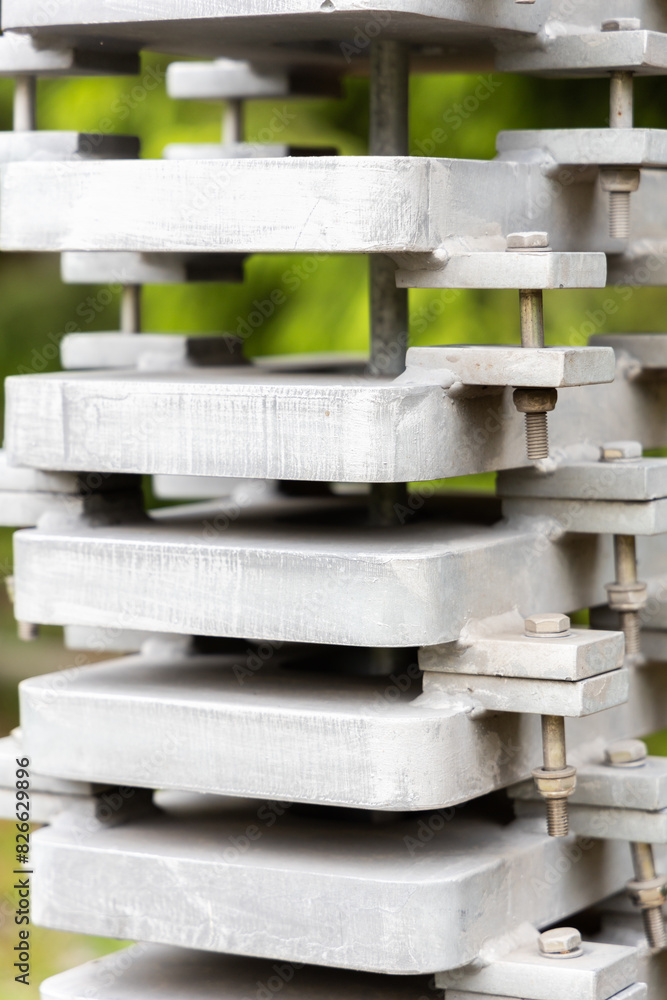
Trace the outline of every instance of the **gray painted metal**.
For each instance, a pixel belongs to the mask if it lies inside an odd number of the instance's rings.
[[[626,70],[638,75],[663,75],[667,69],[667,39],[664,34],[645,30],[608,32],[600,31],[598,20],[597,30],[589,30],[580,34],[562,34],[554,32],[550,37],[541,36],[498,55],[495,65],[499,71],[544,76],[603,76],[613,71]]]
[[[492,345],[486,346],[456,344],[443,346],[411,347],[407,354],[405,373],[397,379],[397,384],[438,384],[448,389],[453,385],[547,387],[561,388],[612,382],[615,376],[615,358],[610,348],[570,347],[527,348],[519,346]]]
[[[85,369],[122,369],[135,367],[144,372],[152,371],[179,370],[187,366],[245,364],[242,341],[234,337],[217,335],[201,337],[175,334],[154,334],[148,333],[129,335],[117,332],[112,333],[74,334],[63,337],[60,347],[62,367],[68,370]]]
[[[53,163],[63,161],[91,161],[125,159],[136,159],[139,155],[139,140],[131,136],[85,133],[66,131],[19,131],[15,132],[0,132],[0,164],[35,162]]]
[[[667,497],[643,502],[615,500],[586,499],[577,501],[562,499],[513,497],[503,500],[503,512],[509,518],[533,517],[540,519],[549,519],[560,524],[569,532],[624,535],[642,535],[655,536],[667,532]]]
[[[140,72],[140,61],[136,53],[115,51],[109,46],[79,49],[66,45],[50,48],[38,45],[31,36],[6,31],[0,38],[0,78],[26,74],[42,77],[113,75],[134,75]]]
[[[421,977],[394,977],[312,967],[301,967],[259,959],[250,959],[150,945],[136,945],[48,979],[39,987],[41,1000],[134,1000],[242,1000],[257,993],[262,987],[269,992],[273,989],[289,1000],[340,1000],[341,996],[353,1000],[419,1000],[430,991],[427,980]]]
[[[662,370],[667,369],[667,334],[656,333],[618,334],[600,334],[592,336],[589,343],[593,346],[610,346],[617,352],[625,352],[637,363],[640,370]]]
[[[450,987],[477,997],[481,994],[520,998],[524,1000],[610,1000],[627,988],[635,985],[638,969],[636,948],[592,943],[584,943],[582,955],[561,962],[539,954],[536,940],[532,946],[525,945],[483,967],[468,971],[464,969],[436,976],[436,986],[445,989],[448,1000]]]
[[[488,676],[456,673],[424,673],[424,695],[427,701],[437,702],[438,698],[451,699],[466,697],[475,705],[487,711],[514,712],[553,716],[584,717],[625,702],[628,698],[630,679],[627,669],[618,669],[577,681]]]
[[[396,282],[399,288],[526,288],[545,289],[583,287],[604,287],[606,283],[606,258],[602,255],[587,253],[513,253],[488,251],[481,253],[453,253],[439,270],[432,267],[423,268],[399,269],[396,274]]]
[[[421,820],[432,837],[419,841],[420,823],[414,818],[383,825],[351,820],[313,820],[288,814],[268,822],[263,808],[232,811],[227,817],[189,820],[168,816],[140,819],[109,828],[80,822],[75,811],[32,837],[34,862],[40,874],[33,887],[33,919],[46,927],[197,948],[388,973],[415,974],[445,970],[471,961],[488,938],[496,936],[501,926],[508,933],[526,921],[544,926],[617,891],[631,871],[626,844],[599,841],[584,853],[572,839],[550,838],[531,823],[505,826],[456,818],[449,822],[439,813]],[[526,891],[508,894],[507,886],[519,878]],[[544,879],[548,870],[562,871],[560,878]],[[175,922],[174,911],[188,916]]]
[[[529,227],[547,230],[554,251],[613,251],[616,242],[608,236],[606,191],[586,185],[563,185],[545,174],[539,162],[476,161],[411,157],[319,157],[238,160],[160,161],[60,164],[47,167],[32,164],[3,171],[1,237],[3,250],[186,251],[428,254],[445,246],[450,251],[505,251],[506,234]],[[644,179],[633,200],[636,233],[644,237],[649,226],[665,226],[667,173],[654,170],[658,192],[649,204],[644,197]],[[47,196],[55,183],[58,187],[59,199]]]
[[[513,1000],[513,998],[497,994],[480,994],[454,988],[447,991],[447,1000]],[[646,983],[637,983],[614,995],[610,1000],[649,1000]],[[660,999],[656,995],[656,1000]]]
[[[323,63],[344,68],[368,55],[368,41],[377,34],[415,44],[455,43],[468,66],[479,65],[480,54],[491,63],[491,40],[510,32],[537,32],[545,17],[540,9],[509,6],[501,0],[467,3],[461,0],[385,0],[380,4],[370,0],[339,0],[331,7],[322,8],[322,0],[222,0],[184,0],[155,7],[149,0],[134,3],[130,12],[120,0],[69,0],[46,12],[39,0],[5,0],[2,12],[3,27],[27,27],[48,38],[74,35],[77,39],[110,38],[143,47],[192,55],[226,55],[268,59],[270,63]]]
[[[148,254],[131,252],[65,253],[61,255],[61,278],[67,284],[103,284],[108,283],[126,285],[178,284],[190,281],[214,280],[234,282],[243,281],[243,257],[234,255],[177,254]]]
[[[7,379],[6,449],[12,462],[53,470],[94,468],[100,472],[237,477],[338,482],[422,482],[445,477],[519,467],[526,464],[523,423],[512,402],[511,390],[491,397],[483,393],[475,397],[437,385],[406,385],[367,378],[362,375],[258,371],[252,368],[232,371],[199,368],[164,374],[118,373],[77,373],[14,377]],[[549,423],[552,446],[560,450],[581,440],[582,430],[591,445],[626,437],[640,439],[646,448],[664,447],[667,382],[634,381],[620,357],[614,384],[588,387],[583,392],[563,392]],[[234,433],[219,435],[220,426],[234,428]]]
[[[43,624],[72,624],[152,631],[371,646],[433,645],[457,640],[474,610],[482,618],[518,609],[522,615],[562,607],[570,610],[605,603],[605,585],[613,576],[611,540],[565,533],[557,523],[534,518],[487,527],[454,522],[444,507],[431,500],[428,518],[405,524],[401,532],[368,528],[364,509],[344,501],[276,500],[262,506],[260,500],[243,511],[224,502],[164,510],[143,521],[130,508],[111,506],[108,525],[84,521],[47,524],[15,535],[16,617],[20,620]],[[642,575],[657,592],[664,575],[664,539],[653,538],[638,550]],[[479,585],[491,573],[498,584],[491,590]],[[99,500],[96,521],[104,520],[105,508]]]
[[[487,623],[475,623],[477,629],[469,628],[458,642],[420,649],[419,660],[421,668],[430,672],[458,673],[499,677],[532,678],[538,680],[577,681],[622,667],[624,650],[622,633],[593,630],[573,629],[567,634],[555,638],[526,636],[523,631],[523,620],[518,614],[499,620],[493,619]]]
[[[656,500],[667,496],[667,461],[663,458],[642,458],[642,459],[612,462],[590,461],[563,462],[547,475],[533,469],[510,470],[499,473],[497,483],[497,494],[502,497],[521,497],[566,499],[641,502]]]
[[[356,808],[406,810],[445,808],[525,778],[541,756],[540,720],[514,714],[471,714],[471,698],[419,697],[419,679],[415,668],[388,678],[354,678],[317,669],[317,654],[310,672],[288,668],[290,656],[269,643],[236,656],[202,658],[175,651],[132,657],[68,673],[28,679],[21,686],[22,726],[35,768],[81,780],[91,775],[109,783],[337,805]],[[666,710],[667,684],[653,686],[665,671],[661,665],[639,679],[632,675],[628,703],[585,720],[567,721],[569,752],[581,760],[619,732],[645,733]],[[97,650],[110,651],[99,633]]]
[[[519,154],[540,150],[556,164],[575,166],[611,165],[663,168],[667,167],[667,130],[636,128],[624,129],[598,128],[594,129],[583,128],[579,129],[554,129],[499,132],[495,145],[500,159],[516,160]]]

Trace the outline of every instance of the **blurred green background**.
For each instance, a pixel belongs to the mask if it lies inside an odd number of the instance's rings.
[[[285,299],[268,322],[244,341],[248,355],[368,348],[367,261],[360,257],[257,256],[246,263],[246,284],[147,288],[145,295],[144,330],[152,332],[237,332],[254,308],[253,302],[281,289]],[[490,159],[494,154],[495,134],[502,129],[602,126],[608,123],[608,83],[604,81],[540,81],[495,75],[414,77],[411,86],[411,154]],[[164,85],[167,57],[146,56],[140,78],[50,81],[39,82],[39,127],[136,134],[142,138],[144,157],[158,158],[167,142],[219,142],[223,106],[168,100]],[[66,286],[59,281],[59,259],[53,255],[0,255],[0,376],[58,368],[56,347],[64,331],[114,330],[118,325],[118,289]],[[346,80],[342,101],[254,102],[247,107],[247,140],[264,141],[273,121],[272,141],[337,146],[343,156],[367,152],[368,82],[360,77]],[[410,298],[411,344],[518,342],[516,292],[417,291]],[[582,344],[592,321],[597,331],[661,331],[667,290],[547,291],[544,302],[547,342]],[[82,658],[64,651],[56,630],[46,630],[39,642],[28,647],[17,642],[8,600],[0,596],[0,723],[3,735],[17,723],[16,682],[20,677],[81,664]],[[119,946],[112,943],[34,930],[33,982]],[[636,125],[666,127],[667,113],[661,78],[640,78],[636,83]],[[0,853],[5,862],[0,873],[0,940],[6,955],[14,945],[13,921],[9,919],[12,826],[0,823]],[[0,998],[38,997],[37,986],[17,986],[5,961],[0,972]],[[0,130],[11,129],[12,83],[0,81]],[[11,533],[0,530],[0,567],[3,577],[11,572]]]

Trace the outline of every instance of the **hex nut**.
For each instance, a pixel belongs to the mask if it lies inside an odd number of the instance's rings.
[[[613,611],[624,612],[640,611],[647,604],[647,584],[638,581],[634,583],[620,584],[615,582],[606,585],[609,606]]]
[[[602,189],[606,191],[626,193],[634,192],[638,189],[640,180],[640,170],[635,168],[611,167],[602,167],[600,170],[600,177]]]
[[[611,766],[618,767],[639,767],[645,764],[648,754],[647,746],[643,741],[635,739],[628,739],[615,741],[606,748],[605,755],[606,763]]]
[[[582,940],[580,932],[576,929],[571,927],[563,927],[550,930],[542,933],[538,940],[540,952],[543,956],[551,958],[572,958],[582,954]]]
[[[506,248],[508,251],[535,250],[550,250],[547,232],[519,232],[507,234],[506,243]]]
[[[605,32],[614,31],[641,30],[641,19],[628,17],[626,18],[617,18],[604,21],[601,26],[601,30]]]
[[[604,443],[601,447],[601,461],[609,462],[622,461],[628,461],[640,459],[643,454],[641,442],[628,440],[626,441],[616,441]]]
[[[560,770],[548,770],[544,767],[536,768],[531,772],[538,790],[543,799],[559,799],[569,797],[576,790],[576,767],[568,766]]]
[[[633,903],[642,909],[649,909],[658,908],[662,906],[667,898],[667,881],[664,876],[659,875],[652,879],[643,881],[635,880],[628,881],[626,888]]]
[[[514,389],[513,398],[514,404],[517,410],[522,413],[542,413],[549,412],[555,409],[558,396],[557,390],[552,388],[521,388]]]
[[[550,613],[546,612],[534,614],[526,618],[524,622],[525,631],[525,635],[529,637],[561,637],[569,634],[570,630],[570,620],[567,615],[559,613]]]

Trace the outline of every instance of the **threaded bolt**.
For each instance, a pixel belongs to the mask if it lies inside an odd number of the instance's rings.
[[[646,938],[650,948],[653,950],[664,950],[667,946],[667,935],[665,931],[665,927],[662,910],[657,908],[652,909],[647,909],[642,911],[642,916]]]
[[[620,613],[621,630],[623,631],[625,638],[625,654],[629,657],[637,656],[641,654],[641,621],[639,612],[634,611]]]
[[[543,412],[540,413],[525,413],[525,428],[526,436],[527,456],[530,461],[537,461],[549,457],[549,447],[547,413]]]
[[[630,193],[623,191],[609,191],[609,233],[610,237],[620,239],[628,239],[630,232]]]
[[[569,831],[569,820],[567,799],[552,799],[546,801],[547,823],[547,827],[548,835],[552,837],[564,837],[568,835]]]

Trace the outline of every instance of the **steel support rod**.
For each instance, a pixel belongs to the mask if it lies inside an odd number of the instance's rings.
[[[141,318],[142,304],[142,285],[131,284],[123,287],[121,295],[120,324],[121,332],[127,334],[136,334],[141,332],[142,322]]]
[[[407,46],[402,42],[381,40],[372,43],[370,59],[370,122],[369,153],[374,156],[403,156],[408,154],[409,132],[408,96],[409,92],[409,56]],[[370,281],[370,375],[396,377],[404,371],[408,336],[408,291],[396,287],[394,263],[388,256],[374,254],[369,257]],[[378,484],[372,486],[370,504],[371,522],[379,526],[397,524],[396,507],[407,501],[407,487],[403,484]]]
[[[226,144],[234,144],[243,142],[245,135],[245,112],[244,101],[240,99],[230,99],[227,103],[223,117],[222,141]]]
[[[37,84],[36,77],[31,75],[20,75],[15,78],[13,113],[13,131],[36,131],[37,127],[36,118],[36,96]]]

